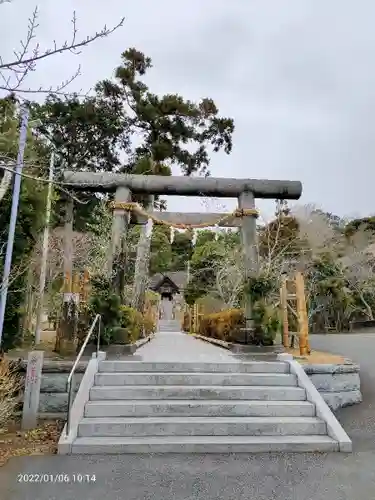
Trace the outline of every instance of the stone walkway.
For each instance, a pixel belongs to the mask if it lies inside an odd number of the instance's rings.
[[[143,361],[170,361],[193,362],[239,362],[230,353],[230,352],[206,342],[200,340],[181,332],[158,332],[153,339],[148,343],[143,345],[137,352],[137,357],[140,356]]]

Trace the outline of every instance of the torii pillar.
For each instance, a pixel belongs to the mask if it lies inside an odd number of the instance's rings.
[[[245,284],[252,277],[257,277],[259,270],[258,249],[257,242],[256,221],[258,213],[255,207],[255,201],[254,194],[250,191],[246,190],[239,195],[238,202],[240,215],[242,219],[241,230],[242,247],[243,251],[244,267],[244,272]],[[254,332],[253,310],[253,306],[250,294],[245,292],[244,302],[245,322],[245,329],[242,331],[244,338],[240,340],[247,344]]]
[[[125,186],[120,186],[116,188],[115,196],[115,200],[112,205],[113,209],[112,236],[111,245],[111,249],[108,261],[108,267],[109,275],[112,281],[113,288],[120,297],[122,304],[124,300],[125,276],[127,256],[127,236],[130,219],[130,215],[129,211],[126,207],[131,200],[131,192],[129,188]]]

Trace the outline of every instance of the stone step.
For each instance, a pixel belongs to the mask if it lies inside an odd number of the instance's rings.
[[[173,363],[167,362],[151,362],[133,361],[110,360],[100,362],[99,367],[99,372],[155,372],[160,373],[164,372],[171,373],[210,373],[214,372],[221,373],[289,373],[289,365],[284,362],[265,362],[261,361],[247,362],[229,362],[211,363],[193,362],[189,363],[183,362],[177,362]]]
[[[297,380],[295,374],[265,373],[188,373],[168,373],[129,372],[125,373],[98,373],[95,377],[95,385],[101,386],[146,385],[169,385],[176,386],[180,385],[197,386],[203,385],[244,386],[297,386]]]
[[[110,454],[145,453],[218,453],[295,452],[339,452],[339,444],[328,436],[289,436],[189,436],[129,437],[115,438],[103,437],[82,437],[75,440],[72,447],[72,454]]]
[[[288,417],[292,416],[299,417],[310,417],[315,416],[315,406],[311,403],[307,401],[255,401],[233,400],[229,401],[217,400],[200,401],[168,400],[135,400],[121,401],[117,400],[113,401],[89,401],[85,407],[85,417],[137,417],[160,416],[168,417],[171,416],[195,416],[209,417],[220,416],[224,417],[237,416],[242,417],[246,416],[261,417],[271,416]]]
[[[210,399],[219,400],[277,400],[297,401],[306,400],[306,394],[305,389],[299,387],[267,386],[212,386],[214,385],[196,387],[192,386],[141,386],[94,386],[90,392],[90,400],[147,400],[152,399],[157,400],[164,399],[205,400]]]
[[[180,321],[172,320],[160,320],[158,324],[158,330],[162,332],[165,331],[169,331],[180,332],[181,330],[181,325]]]
[[[130,417],[112,417],[110,418],[84,418],[79,425],[78,432],[78,437],[104,437],[161,436],[260,436],[289,435],[325,435],[327,430],[325,422],[315,417],[167,417],[142,417],[138,418]]]

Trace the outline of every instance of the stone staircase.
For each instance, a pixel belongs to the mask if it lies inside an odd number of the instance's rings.
[[[289,372],[289,365],[284,362],[265,362],[261,361],[238,363],[234,362],[204,363],[124,361],[101,361],[90,395],[71,450],[74,454],[183,452],[192,453],[274,452],[339,451],[338,442],[328,436],[326,422],[316,417],[315,405],[307,401],[305,389],[297,386],[296,376]]]
[[[180,321],[176,320],[159,320],[158,325],[158,331],[163,332],[179,332],[181,329],[181,325]]]

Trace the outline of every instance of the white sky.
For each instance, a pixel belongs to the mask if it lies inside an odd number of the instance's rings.
[[[64,54],[45,60],[27,82],[27,86],[56,85],[70,76],[78,64],[82,64],[82,76],[72,84],[71,90],[87,90],[99,80],[110,76],[120,61],[120,53],[133,45],[152,58],[154,66],[147,81],[154,92],[177,92],[190,99],[213,97],[223,114],[235,118],[234,152],[229,157],[224,154],[213,155],[210,169],[213,176],[288,179],[302,180],[304,189],[301,203],[312,203],[340,215],[362,216],[374,213],[375,157],[375,2],[371,0],[274,0],[192,0],[185,2],[138,0],[92,0],[88,2],[39,0],[40,15],[36,41],[44,48],[51,47],[54,39],[59,43],[71,37],[71,14],[76,9],[81,37],[100,29],[105,22],[108,26],[115,25],[122,16],[126,17],[125,26],[106,39],[100,40],[83,50],[79,56]],[[1,54],[4,60],[10,59],[27,31],[27,21],[36,3],[32,0],[13,0],[0,6],[0,38]],[[168,201],[168,210],[201,211],[207,210],[199,199],[174,198]],[[232,209],[234,200],[216,202],[210,200],[209,210]],[[266,213],[273,210],[273,203],[259,201],[258,205]]]

